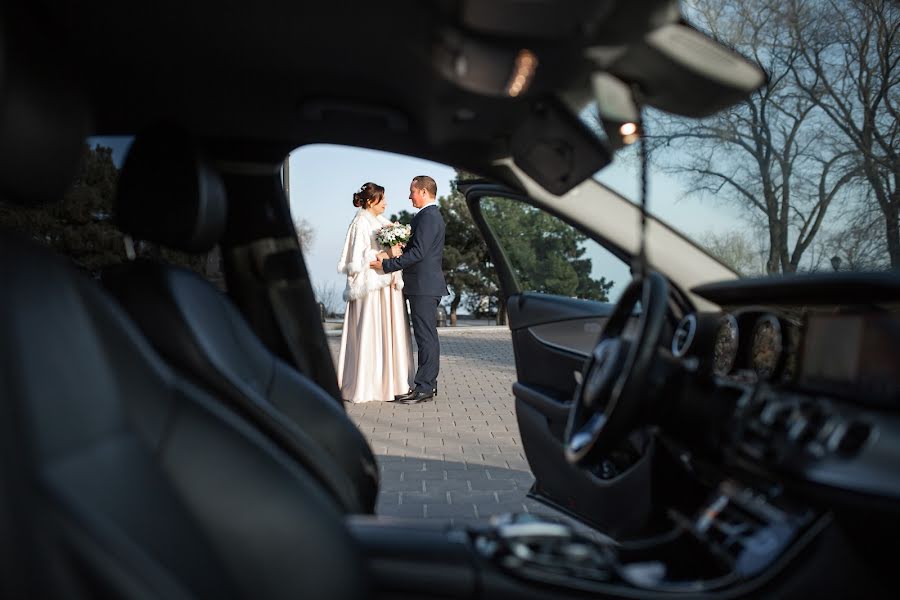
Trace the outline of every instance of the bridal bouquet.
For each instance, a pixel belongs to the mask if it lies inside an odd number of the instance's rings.
[[[376,239],[381,246],[390,247],[399,244],[406,244],[410,239],[412,231],[410,225],[405,225],[395,222],[395,223],[383,226],[376,232]]]

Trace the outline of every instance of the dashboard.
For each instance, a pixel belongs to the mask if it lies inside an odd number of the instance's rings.
[[[900,314],[883,310],[844,310],[801,307],[762,307],[748,306],[715,313],[689,313],[677,324],[671,342],[671,352],[675,357],[695,360],[700,368],[717,377],[746,382],[766,382],[777,386],[824,393],[872,406],[900,408]]]
[[[784,314],[761,308],[747,307],[721,313],[690,313],[683,318],[676,328],[671,342],[671,353],[678,358],[694,357],[713,375],[748,380],[770,380],[793,377],[796,369],[797,350],[801,327],[801,322]]]
[[[670,341],[670,353],[686,366],[690,383],[684,385],[682,407],[694,407],[689,415],[680,414],[676,425],[684,428],[692,445],[710,431],[719,431],[704,444],[728,464],[798,490],[828,490],[848,502],[886,500],[893,514],[900,499],[900,377],[900,278],[894,273],[834,273],[720,282],[691,290],[723,308],[716,312],[689,312],[678,322]],[[690,422],[699,424],[688,432]]]

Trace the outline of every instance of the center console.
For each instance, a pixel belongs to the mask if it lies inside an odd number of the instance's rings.
[[[654,526],[633,540],[620,541],[528,514],[502,515],[483,525],[462,527],[436,523],[355,517],[350,522],[351,531],[361,542],[382,597],[437,598],[635,598],[708,595],[728,597],[770,593],[774,580],[790,577],[798,562],[823,551],[826,530],[834,530],[832,516],[791,500],[778,485],[751,484],[713,471],[692,472],[689,458],[679,468],[678,457],[667,452],[672,460],[662,465],[668,474],[662,481],[658,518]]]
[[[764,574],[769,576],[777,571],[777,563],[785,562],[811,540],[828,523],[828,519],[806,508],[792,505],[774,493],[761,493],[732,480],[724,480],[689,514],[669,509],[670,530],[652,537],[623,543],[592,541],[561,524],[536,520],[527,515],[511,515],[497,521],[494,525],[472,533],[473,547],[480,556],[516,578],[559,587],[627,596],[646,592],[693,593],[718,590],[749,584]]]
[[[895,468],[900,461],[900,418],[896,412],[880,411],[822,395],[760,387],[754,396],[736,410],[730,443],[734,454],[747,468],[767,470],[789,483],[795,482],[837,496],[843,493],[849,499],[867,497],[896,505],[900,497],[900,479]]]

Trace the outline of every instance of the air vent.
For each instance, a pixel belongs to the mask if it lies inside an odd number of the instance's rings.
[[[698,321],[696,314],[692,313],[685,316],[679,323],[673,335],[671,349],[673,355],[678,358],[685,356],[693,344],[696,334]]]

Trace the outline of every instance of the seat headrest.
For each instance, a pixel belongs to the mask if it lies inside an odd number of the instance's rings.
[[[174,127],[161,127],[137,136],[130,148],[120,175],[115,205],[115,219],[120,229],[135,238],[161,244],[168,247],[194,253],[208,252],[219,241],[225,229],[227,206],[225,187],[221,177],[187,133]]]
[[[78,84],[75,65],[68,59],[73,53],[62,46],[63,35],[50,29],[50,23],[41,23],[23,7],[17,6],[0,11],[0,194],[4,200],[23,204],[59,201],[71,184],[78,167],[83,145],[90,130],[90,113],[87,98]]]

